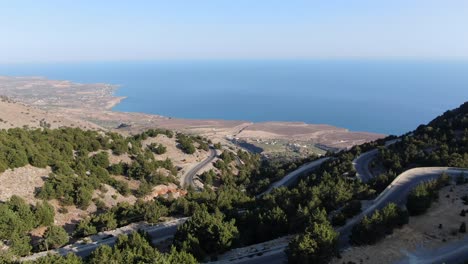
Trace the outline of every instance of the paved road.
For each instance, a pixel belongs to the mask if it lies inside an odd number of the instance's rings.
[[[90,255],[96,248],[102,245],[107,245],[112,246],[115,244],[117,237],[116,235],[109,235],[112,234],[129,234],[133,232],[138,230],[140,228],[134,227],[136,228],[123,227],[112,231],[104,232],[104,235],[109,234],[107,237],[102,238],[91,243],[87,244],[80,244],[76,243],[65,247],[54,250],[51,250],[47,252],[40,252],[20,259],[21,261],[34,260],[38,258],[46,256],[48,254],[53,254],[66,255],[70,253],[73,253],[81,257],[85,257]],[[151,238],[153,244],[156,244],[174,236],[178,226],[185,222],[189,218],[181,218],[170,221],[152,226],[147,226],[141,229],[147,232]]]
[[[356,171],[356,176],[362,180],[360,181],[366,182],[370,180],[373,176],[370,170],[369,169],[371,161],[379,154],[379,150],[377,149],[373,149],[371,150],[366,152],[362,154],[355,159],[353,160],[353,164]],[[401,140],[402,139],[393,139],[395,140],[390,140],[385,143],[385,147],[386,147],[395,143]]]
[[[434,263],[461,264],[465,263],[468,259],[468,236],[465,236],[465,238],[461,240],[448,243],[442,247],[434,249],[419,249],[414,252],[405,252],[406,257],[396,263],[401,264],[430,264]]]
[[[307,172],[311,172],[317,168],[323,163],[329,159],[331,158],[329,157],[325,157],[305,164],[301,166],[295,170],[289,173],[280,180],[270,185],[270,187],[265,191],[256,197],[260,197],[271,192],[274,189],[283,186],[288,186],[296,181],[298,177]]]
[[[209,152],[210,150],[210,156],[195,166],[182,176],[183,178],[183,185],[187,187],[188,186],[195,186],[194,183],[194,178],[198,172],[199,171],[204,167],[210,163],[215,159],[216,155],[217,154],[215,149],[210,147]]]
[[[348,246],[348,239],[353,226],[359,222],[365,215],[369,215],[377,209],[381,209],[391,202],[401,205],[405,204],[408,193],[416,186],[422,182],[425,181],[437,178],[444,172],[454,177],[459,175],[464,172],[468,172],[468,169],[451,168],[443,167],[422,167],[408,170],[399,175],[377,198],[373,200],[371,205],[358,215],[347,221],[346,225],[337,229],[340,233],[340,246],[344,247]]]
[[[177,230],[178,225],[182,224],[187,219],[185,218],[179,219],[169,224],[158,225],[144,229],[143,230],[147,232],[150,237],[153,244],[156,244],[174,236]],[[85,257],[90,255],[92,251],[93,251],[98,247],[105,244],[111,246],[115,244],[117,237],[113,236],[113,237],[103,240],[99,241],[98,243],[94,244],[87,245],[82,247],[73,249],[72,252],[81,257]]]
[[[94,250],[101,245],[114,245],[116,240],[116,235],[114,235],[105,239],[101,239],[90,244],[80,245],[75,244],[47,252],[40,252],[24,258],[21,260],[33,260],[48,254],[46,253],[65,255],[72,252],[81,257],[86,257]],[[182,218],[174,221],[145,229],[152,239],[153,244],[160,242],[173,236],[177,230],[177,226],[184,222],[187,218]],[[193,180],[198,171],[214,160],[217,154],[215,148],[210,148],[210,156],[185,173],[183,177],[185,186],[194,186]],[[137,230],[125,231],[120,231],[120,229],[116,229],[107,233],[115,232],[113,233],[123,233],[127,234]]]
[[[158,243],[174,236],[178,225],[182,224],[188,218],[182,218],[174,221],[151,227],[143,229],[150,235],[153,244]],[[91,244],[82,245],[70,247],[70,246],[58,249],[52,253],[59,253],[57,254],[65,255],[72,252],[81,257],[85,257],[89,255],[94,250],[101,245],[114,245],[116,240],[116,236],[113,236],[106,239],[104,239],[94,242]],[[193,180],[197,172],[208,164],[213,161],[217,154],[215,149],[210,148],[210,154],[208,158],[207,158],[187,172],[184,176],[184,183],[186,186],[193,185]],[[33,255],[33,259],[42,256],[44,253],[43,252]]]
[[[439,177],[441,173],[445,172],[452,176],[457,176],[468,171],[467,169],[440,167],[422,167],[408,170],[399,175],[377,198],[373,200],[371,205],[358,215],[348,221],[346,225],[337,229],[340,233],[340,247],[344,247],[348,246],[348,238],[353,226],[361,220],[366,215],[370,214],[377,209],[381,209],[390,202],[393,202],[401,205],[405,202],[407,194],[417,185],[422,182]],[[287,259],[283,249],[288,245],[280,245],[274,250],[264,252],[259,256],[245,256],[238,259],[229,261],[229,263],[267,263],[272,264],[286,263]],[[183,218],[171,222],[148,228],[146,230],[150,235],[154,244],[171,237],[176,233],[177,226],[185,222],[187,218]],[[68,250],[63,248],[51,252],[65,255],[71,251],[80,256],[87,256],[97,247],[104,244],[113,245],[116,239],[114,236],[91,244],[75,247]],[[306,164],[289,174],[284,178],[273,185],[271,189],[288,184],[301,174],[305,172],[313,169],[322,164],[328,158],[324,158]],[[466,243],[461,245],[452,247],[448,250],[444,251],[442,255],[435,255],[432,259],[427,259],[427,263],[432,263],[440,259],[447,260],[457,260],[462,257],[466,257]],[[190,171],[191,181],[198,170],[199,170],[214,159],[216,152],[212,148],[210,157],[205,160]],[[42,252],[21,260],[31,260],[46,254]]]
[[[81,257],[86,257],[94,250],[101,245],[114,245],[117,237],[114,235],[105,239],[101,239],[90,244],[80,245],[75,244],[47,252],[40,252],[24,258],[22,258],[23,261],[36,259],[47,255],[48,253],[55,254],[65,255],[72,252]],[[175,234],[178,225],[182,224],[188,218],[182,218],[171,222],[165,223],[152,227],[144,229],[149,234],[152,239],[153,244],[155,244],[171,237]],[[197,172],[215,159],[217,153],[215,149],[210,148],[210,156],[187,172],[184,176],[184,186],[194,186],[193,180]],[[127,234],[137,230],[119,231],[122,229],[116,229],[107,233],[123,233]]]
[[[369,168],[370,163],[379,153],[378,149],[374,149],[372,150],[364,153],[357,157],[357,158],[353,160],[353,164],[356,171],[356,175],[361,181],[366,182],[370,180],[373,176]]]
[[[399,175],[377,198],[372,201],[372,204],[361,213],[348,221],[346,225],[337,229],[340,233],[339,244],[341,249],[349,246],[349,236],[353,226],[359,222],[364,216],[370,214],[377,209],[381,209],[390,202],[393,202],[401,205],[405,202],[407,194],[417,185],[422,182],[439,177],[441,173],[445,172],[454,177],[459,175],[464,172],[467,176],[468,169],[464,169],[441,167],[422,167],[408,170]],[[287,260],[286,256],[282,250],[276,250],[268,253],[266,252],[260,256],[255,256],[251,258],[241,257],[237,260],[221,263],[268,263],[273,260],[277,263],[285,263]],[[452,259],[465,254],[464,249],[466,245],[463,244],[459,246],[461,247],[453,248],[451,252],[445,253],[444,259]],[[428,263],[433,263],[433,260],[428,260]],[[286,248],[287,244],[282,246]]]

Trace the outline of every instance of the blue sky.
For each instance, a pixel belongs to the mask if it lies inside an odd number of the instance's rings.
[[[97,1],[45,0],[0,0],[0,63],[21,62],[100,61],[174,59],[297,59],[320,58],[383,58],[468,59],[468,0],[325,0],[321,1],[307,0],[160,0],[137,1],[101,0]]]

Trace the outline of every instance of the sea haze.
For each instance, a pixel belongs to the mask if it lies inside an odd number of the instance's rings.
[[[31,76],[44,76],[51,79],[64,79],[76,82],[101,82],[120,85],[115,95],[128,97],[115,107],[114,111],[125,111],[150,113],[173,117],[199,119],[220,119],[258,121],[300,121],[317,124],[328,124],[347,128],[351,130],[376,132],[390,134],[400,134],[413,129],[449,109],[456,107],[468,99],[468,62],[459,61],[335,60],[316,60],[312,61],[183,61],[137,62],[82,63],[70,64],[20,64],[0,66],[0,75]]]

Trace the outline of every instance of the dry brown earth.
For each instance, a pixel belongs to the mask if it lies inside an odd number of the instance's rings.
[[[449,242],[461,239],[465,236],[457,232],[462,221],[468,222],[468,216],[462,217],[460,213],[462,209],[468,210],[468,205],[464,205],[460,198],[464,195],[468,195],[468,184],[458,186],[449,186],[442,189],[439,194],[440,196],[439,201],[433,204],[431,208],[424,215],[410,217],[409,224],[400,229],[396,229],[393,234],[387,237],[375,245],[359,247],[354,247],[342,253],[342,259],[335,259],[330,263],[335,264],[347,263],[351,261],[355,263],[383,264],[388,263],[393,263],[405,256],[405,252],[411,252],[421,247],[427,248],[427,249],[440,247]],[[439,230],[438,225],[442,224],[443,228]]]

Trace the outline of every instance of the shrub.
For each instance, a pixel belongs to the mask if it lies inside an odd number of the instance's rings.
[[[54,222],[55,212],[53,206],[51,205],[47,202],[43,202],[41,203],[37,203],[36,205],[35,212],[35,216],[38,224],[43,226],[47,226],[53,224]]]
[[[426,182],[424,182],[418,185],[410,192],[408,196],[406,205],[408,210],[411,215],[418,215],[423,213],[427,211],[427,209],[431,207],[432,202],[438,199],[438,192],[440,188],[446,186],[447,182],[447,176],[442,175],[439,179]]]
[[[167,149],[164,145],[160,144],[153,143],[149,145],[148,148],[149,149],[154,153],[160,155],[166,153]]]
[[[207,208],[203,208],[195,212],[193,216],[178,228],[174,238],[174,242],[178,249],[191,253],[200,260],[204,259],[208,255],[214,255],[226,251],[232,244],[238,235],[238,231],[233,220],[229,221],[224,221],[224,215],[218,210],[213,214],[208,213]]]
[[[183,152],[187,154],[191,154],[195,153],[196,150],[194,145],[193,144],[193,140],[189,137],[185,135],[181,134],[177,134],[177,142],[179,143],[178,146]]]
[[[376,210],[370,217],[366,216],[361,220],[361,222],[354,226],[350,238],[350,242],[355,245],[359,245],[374,244],[383,238],[387,234],[391,233],[395,227],[399,227],[407,223],[409,219],[407,211],[402,210],[394,204],[390,203],[380,211]]]
[[[289,244],[287,251],[288,263],[302,263],[306,264],[321,263],[328,263],[333,256],[337,254],[337,250],[338,234],[327,221],[326,223],[314,223],[312,227],[307,229],[305,233],[294,238]]]
[[[69,242],[69,237],[67,233],[63,228],[64,227],[54,226],[50,226],[46,231],[44,235],[44,241],[43,246],[46,250],[60,247],[64,245]]]

